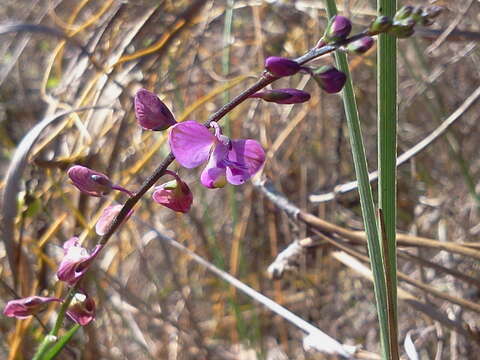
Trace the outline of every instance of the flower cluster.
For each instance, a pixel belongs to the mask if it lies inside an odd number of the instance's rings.
[[[202,185],[210,189],[221,188],[227,184],[242,185],[258,172],[265,164],[265,152],[261,144],[253,139],[232,139],[224,135],[216,117],[205,126],[194,121],[177,122],[173,114],[157,95],[145,89],[140,89],[134,97],[134,108],[137,121],[141,128],[148,131],[160,131],[169,129],[168,140],[171,152],[180,165],[189,169],[205,164],[199,179]],[[324,54],[336,50],[362,54],[368,51],[374,44],[373,35],[387,33],[400,38],[412,36],[416,24],[429,26],[442,11],[441,7],[403,6],[392,19],[385,16],[378,16],[365,31],[350,37],[353,23],[346,17],[338,15],[331,18],[320,41],[306,55],[295,60],[274,56],[266,58],[263,79],[272,82],[282,77],[293,76],[300,72],[310,75],[323,91],[330,93],[339,93],[347,81],[346,75],[331,65],[325,65],[314,69],[303,65],[318,56],[317,52]],[[79,238],[73,237],[63,244],[63,256],[57,271],[57,277],[75,290],[79,287],[79,283],[104,246],[103,241],[90,250],[81,245]],[[107,175],[81,165],[74,165],[67,172],[69,179],[83,194],[95,197],[103,197],[115,190],[124,193],[135,203],[147,189],[142,189],[137,196],[129,190],[113,182]],[[165,168],[156,174],[173,176],[173,179],[154,188],[152,197],[155,202],[176,212],[187,213],[192,207],[193,195],[187,183],[175,172]],[[9,301],[4,310],[4,315],[22,319],[41,312],[48,304],[63,301],[55,297],[30,296],[25,298]],[[307,91],[291,88],[265,89],[253,93],[246,91],[242,101],[249,97],[279,104],[298,104],[308,101],[311,96]],[[83,291],[75,294],[66,313],[73,321],[83,326],[89,324],[95,317],[95,301]],[[127,221],[133,213],[132,208],[116,204],[104,209],[95,227],[96,233],[101,236],[109,236],[114,231],[113,224],[121,212],[123,222]],[[305,60],[312,53],[317,54]]]

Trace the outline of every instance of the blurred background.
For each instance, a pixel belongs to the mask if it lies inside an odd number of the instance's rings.
[[[63,254],[62,243],[77,234],[90,249],[98,239],[93,227],[102,209],[114,201],[124,203],[124,194],[89,199],[69,183],[65,170],[75,163],[106,173],[117,183],[135,192],[169,152],[165,133],[142,131],[135,121],[132,97],[141,86],[157,93],[178,119],[205,122],[210,114],[256,80],[267,56],[299,57],[318,42],[327,23],[323,1],[221,1],[3,0],[0,6],[0,172],[3,179],[9,167],[16,184],[8,189],[4,180],[0,185],[4,196],[2,206],[2,242],[0,246],[0,305],[13,298],[11,288],[20,296],[65,294],[54,273]],[[355,270],[353,260],[340,261],[339,248],[320,236],[342,243],[360,254],[366,254],[365,245],[320,229],[320,234],[312,232],[313,225],[290,218],[251,183],[212,191],[199,185],[200,169],[189,170],[173,165],[194,192],[194,205],[187,215],[179,215],[151,201],[150,191],[135,209],[135,214],[113,237],[82,285],[97,301],[97,320],[77,333],[60,359],[329,359],[334,357],[303,349],[304,332],[227,284],[181,251],[159,240],[157,232],[171,237],[206,260],[264,294],[344,344],[363,347],[363,358],[376,359],[380,349],[372,281]],[[474,359],[480,350],[479,321],[480,198],[479,107],[472,96],[480,85],[479,1],[412,1],[408,4],[441,5],[447,8],[431,28],[419,28],[411,39],[399,40],[399,112],[398,149],[399,155],[416,145],[456,112],[455,122],[436,140],[398,169],[398,231],[412,241],[400,245],[398,270],[406,274],[398,286],[405,291],[399,300],[399,336],[404,356],[403,340],[411,339],[421,359]],[[273,88],[295,87],[311,92],[311,101],[290,107],[252,99],[243,103],[221,121],[226,133],[235,138],[254,138],[261,142],[268,154],[262,177],[302,210],[353,232],[363,228],[357,191],[336,195],[318,203],[314,195],[329,193],[337,186],[355,179],[341,97],[324,93],[307,75],[300,74],[277,81]],[[363,56],[349,56],[370,170],[376,170],[376,48]],[[36,319],[19,321],[1,316],[0,359],[30,358],[44,331]],[[375,1],[336,1],[342,14],[352,18],[355,33],[364,29],[376,13]],[[293,242],[313,238],[277,280],[266,271],[280,252]],[[39,316],[49,328],[57,317],[53,307]],[[51,123],[36,135],[32,127],[49,118]],[[333,63],[328,55],[310,64],[316,66]],[[419,237],[436,240],[431,247],[422,246]],[[19,144],[26,134],[34,138],[33,145]],[[13,250],[14,270],[8,262]]]

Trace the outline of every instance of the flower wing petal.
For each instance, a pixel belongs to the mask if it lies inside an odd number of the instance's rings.
[[[171,149],[177,160],[181,165],[187,168],[194,168],[207,161],[209,157],[211,148],[215,141],[214,135],[210,133],[206,127],[194,121],[184,121],[186,122],[179,123],[172,127],[169,134],[169,142]]]
[[[232,147],[227,156],[228,163],[226,175],[228,182],[234,185],[239,185],[244,183],[261,168],[265,160],[265,153],[261,145],[257,141],[249,139],[243,140],[232,140]]]

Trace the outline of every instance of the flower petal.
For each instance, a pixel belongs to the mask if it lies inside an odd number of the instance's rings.
[[[261,168],[265,160],[265,153],[261,145],[257,141],[249,139],[243,140],[232,140],[232,149],[228,152],[227,161],[227,170],[226,174],[228,182],[234,185],[239,185],[244,183]]]
[[[209,157],[210,151],[216,139],[214,135],[204,126],[194,121],[184,121],[186,122],[179,123],[172,127],[169,134],[169,142],[171,149],[177,160],[181,165],[187,168],[194,168],[207,161]]]
[[[3,312],[5,316],[11,317],[15,317],[20,319],[24,319],[41,311],[48,303],[53,302],[61,302],[62,300],[57,298],[51,297],[33,296],[22,298],[23,299],[10,300],[5,307]]]

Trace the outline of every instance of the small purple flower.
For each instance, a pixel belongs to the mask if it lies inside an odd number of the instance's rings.
[[[91,321],[95,319],[96,306],[94,300],[86,294],[80,293],[76,293],[66,313],[73,321],[82,326],[88,325]]]
[[[58,298],[53,297],[32,296],[24,298],[9,301],[5,307],[3,313],[8,317],[15,317],[21,319],[27,318],[32,315],[36,314],[45,308],[47,303],[54,302],[61,302],[62,300]]]
[[[90,255],[86,249],[79,245],[78,238],[74,237],[64,243],[64,256],[57,271],[57,276],[59,280],[67,282],[71,286],[75,285],[82,276],[84,275],[91,263],[102,247],[101,245],[96,245],[96,246]]]
[[[239,185],[244,183],[261,168],[265,160],[265,154],[263,148],[257,141],[249,139],[231,140],[222,134],[219,125],[213,121],[211,124],[215,129],[215,134],[213,134],[204,126],[193,121],[187,121],[178,124],[172,127],[169,134],[169,143],[172,151],[179,163],[186,168],[194,168],[207,161],[207,165],[202,172],[201,177],[201,183],[208,188],[215,188],[222,187],[228,182],[233,185]]]
[[[67,173],[69,177],[75,186],[82,192],[92,196],[100,197],[109,193],[112,189],[113,185],[109,178],[105,175],[101,173],[80,165],[75,165],[69,169]]]
[[[325,39],[328,43],[332,42],[336,42],[344,40],[348,36],[351,31],[352,27],[351,21],[346,17],[340,15],[336,15],[330,19],[327,29],[325,33]]]
[[[266,101],[281,104],[291,104],[302,103],[308,101],[311,97],[309,93],[301,90],[289,88],[283,89],[265,90],[255,93],[249,97],[256,98],[260,98]]]
[[[314,78],[322,89],[329,93],[338,93],[343,87],[346,81],[346,75],[331,65],[327,65],[315,70],[314,71]]]
[[[272,75],[280,77],[293,75],[300,71],[302,68],[300,64],[293,60],[287,58],[272,56],[266,59],[265,63],[265,67]]]
[[[370,36],[366,36],[353,42],[347,45],[347,50],[358,54],[362,54],[366,52],[372,47],[374,43],[374,39]]]
[[[143,129],[147,130],[162,131],[177,123],[173,115],[165,104],[153,93],[145,89],[140,89],[136,94],[134,100],[135,112],[138,123]]]
[[[193,200],[193,195],[190,189],[186,183],[181,180],[179,176],[175,173],[167,170],[166,172],[170,174],[175,177],[175,180],[170,181],[159,186],[155,188],[152,197],[154,201],[173,210],[177,212],[186,213],[190,210]]]
[[[102,214],[97,222],[95,226],[96,233],[101,236],[106,234],[112,222],[122,209],[123,205],[116,204],[107,207],[103,210]],[[127,221],[133,213],[131,209],[123,221],[123,223]]]

